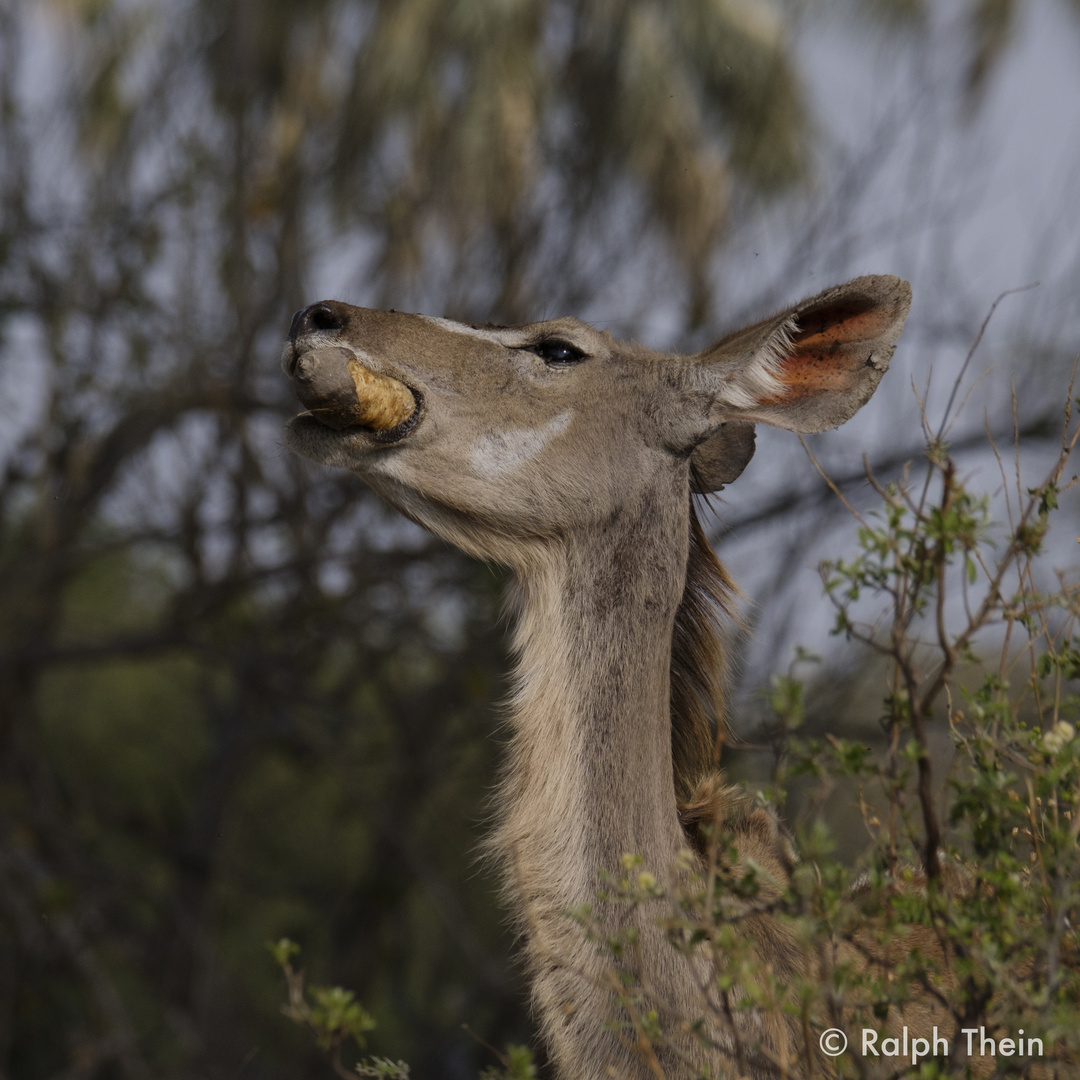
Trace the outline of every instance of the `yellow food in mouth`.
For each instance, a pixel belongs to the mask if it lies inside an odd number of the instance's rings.
[[[416,408],[416,401],[412,392],[406,385],[391,377],[372,371],[363,365],[350,350],[339,346],[324,346],[304,353],[298,358],[293,374],[293,382],[300,400],[317,420],[327,426],[338,430],[354,427],[361,427],[376,432],[388,431],[409,420]]]

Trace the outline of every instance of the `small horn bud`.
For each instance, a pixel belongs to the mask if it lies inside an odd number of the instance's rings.
[[[412,392],[401,382],[364,367],[348,349],[337,346],[326,346],[306,352],[298,359],[292,376],[298,398],[318,421],[329,427],[339,430],[351,427],[362,427],[375,431],[387,431],[401,424],[411,416],[416,406]]]

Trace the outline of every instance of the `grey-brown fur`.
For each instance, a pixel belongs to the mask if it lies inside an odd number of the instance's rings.
[[[799,1033],[781,1021],[747,1019],[746,1044],[761,1042],[766,1053],[741,1059],[729,1034],[712,1033],[727,1049],[706,1053],[678,1025],[704,1013],[697,973],[654,924],[660,911],[596,902],[602,872],[617,873],[623,853],[637,854],[663,880],[687,848],[700,847],[695,829],[716,819],[737,834],[739,851],[782,880],[787,872],[787,847],[772,818],[722,782],[712,769],[714,724],[722,721],[722,612],[731,586],[701,534],[691,507],[690,490],[710,491],[736,478],[752,455],[755,420],[801,431],[822,431],[843,421],[867,400],[885,370],[908,309],[910,289],[896,277],[867,277],[829,291],[691,357],[662,355],[615,339],[571,318],[512,328],[473,328],[401,313],[375,312],[329,301],[298,314],[283,360],[287,372],[316,347],[346,347],[366,369],[411,388],[417,406],[408,423],[390,432],[332,431],[307,414],[289,422],[286,441],[294,450],[322,464],[351,468],[399,510],[474,556],[512,568],[516,661],[509,755],[498,794],[498,827],[493,838],[523,940],[537,1014],[556,1072],[565,1080],[694,1075],[682,1058],[718,1069],[744,1065],[755,1078],[771,1076],[767,1055],[791,1056]],[[639,935],[641,976],[674,1044],[655,1053],[605,1026],[616,1014],[607,962],[589,946],[565,912],[587,902],[607,935],[633,926]],[[765,962],[782,972],[805,963],[793,940],[764,914],[739,922]],[[564,345],[581,354],[561,363]]]

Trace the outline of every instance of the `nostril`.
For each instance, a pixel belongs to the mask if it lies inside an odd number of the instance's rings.
[[[328,331],[342,329],[345,323],[340,313],[332,306],[325,302],[319,302],[299,311],[292,318],[289,334],[291,339],[295,339],[307,333],[318,331]]]
[[[308,309],[308,316],[313,328],[317,330],[334,330],[339,329],[343,326],[343,322],[336,311],[325,303],[313,305]]]

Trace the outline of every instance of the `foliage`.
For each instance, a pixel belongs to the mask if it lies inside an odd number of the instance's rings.
[[[376,1028],[375,1021],[359,1003],[352,992],[339,987],[305,986],[303,972],[294,969],[292,959],[301,949],[294,941],[284,938],[267,944],[267,948],[286,977],[288,1001],[281,1011],[297,1024],[310,1030],[321,1050],[330,1052],[333,1071],[345,1080],[355,1075],[376,1080],[408,1080],[411,1070],[406,1063],[378,1057],[364,1058],[350,1072],[342,1063],[342,1050],[351,1041],[362,1050],[366,1045],[366,1033]],[[537,1073],[529,1048],[510,1044],[505,1054],[478,1040],[500,1060],[501,1068],[488,1067],[480,1075],[481,1080],[535,1080]]]
[[[808,775],[825,787],[849,782],[871,844],[853,868],[840,861],[823,819],[810,821],[800,838],[803,855],[785,881],[739,856],[736,833],[717,823],[704,874],[688,870],[665,885],[633,855],[602,900],[669,909],[664,922],[672,946],[703,964],[702,1015],[686,1017],[703,1046],[732,1041],[735,1074],[760,1047],[738,1039],[770,1015],[791,1034],[788,1055],[771,1061],[779,1076],[825,1068],[815,1049],[828,1029],[840,1028],[850,1038],[848,1054],[834,1060],[840,1076],[940,1077],[1071,1074],[1080,1056],[1075,1020],[1080,1004],[1080,737],[1077,732],[1080,631],[1080,584],[1043,567],[1046,535],[1062,495],[1078,483],[1064,473],[1080,432],[1072,417],[1071,385],[1060,452],[1041,484],[1024,487],[1018,460],[1013,482],[1000,458],[1007,524],[995,527],[989,496],[971,492],[942,437],[950,414],[928,438],[924,472],[905,471],[902,481],[884,486],[866,471],[882,507],[868,515],[856,512],[858,554],[822,564],[822,579],[837,613],[835,630],[889,662],[880,723],[885,738],[882,752],[844,738],[805,736],[805,684],[793,671],[774,680],[770,698],[779,720],[771,798],[781,800],[790,781]],[[602,941],[587,910],[577,918],[611,958],[622,1027],[646,1046],[666,1045],[662,1009],[635,968],[633,934]],[[921,1044],[892,1059],[862,1052],[858,1033],[871,1028],[883,1049],[914,995],[932,997],[948,1053]],[[787,940],[807,958],[802,971],[780,971],[762,962],[762,942],[770,936]],[[946,726],[954,749],[948,765],[934,723]],[[997,1060],[981,1055],[982,1034],[997,1041]],[[1007,1048],[1020,1031],[1041,1041]],[[1001,650],[993,661],[979,654],[989,641]]]
[[[509,1045],[505,1054],[499,1054],[502,1068],[488,1068],[481,1075],[481,1080],[534,1080],[538,1075],[531,1052],[527,1047],[515,1045]]]
[[[376,1028],[375,1021],[357,1000],[353,992],[337,986],[305,986],[304,973],[293,968],[292,959],[301,948],[287,937],[266,945],[272,956],[282,970],[287,981],[288,1001],[281,1011],[291,1020],[310,1031],[320,1049],[331,1053],[331,1063],[336,1076],[348,1078],[354,1075],[342,1064],[342,1050],[351,1042],[363,1049],[366,1045],[366,1033]],[[408,1078],[408,1067],[401,1062],[393,1063],[383,1059],[373,1059],[358,1066],[356,1071],[365,1076],[397,1078]]]

